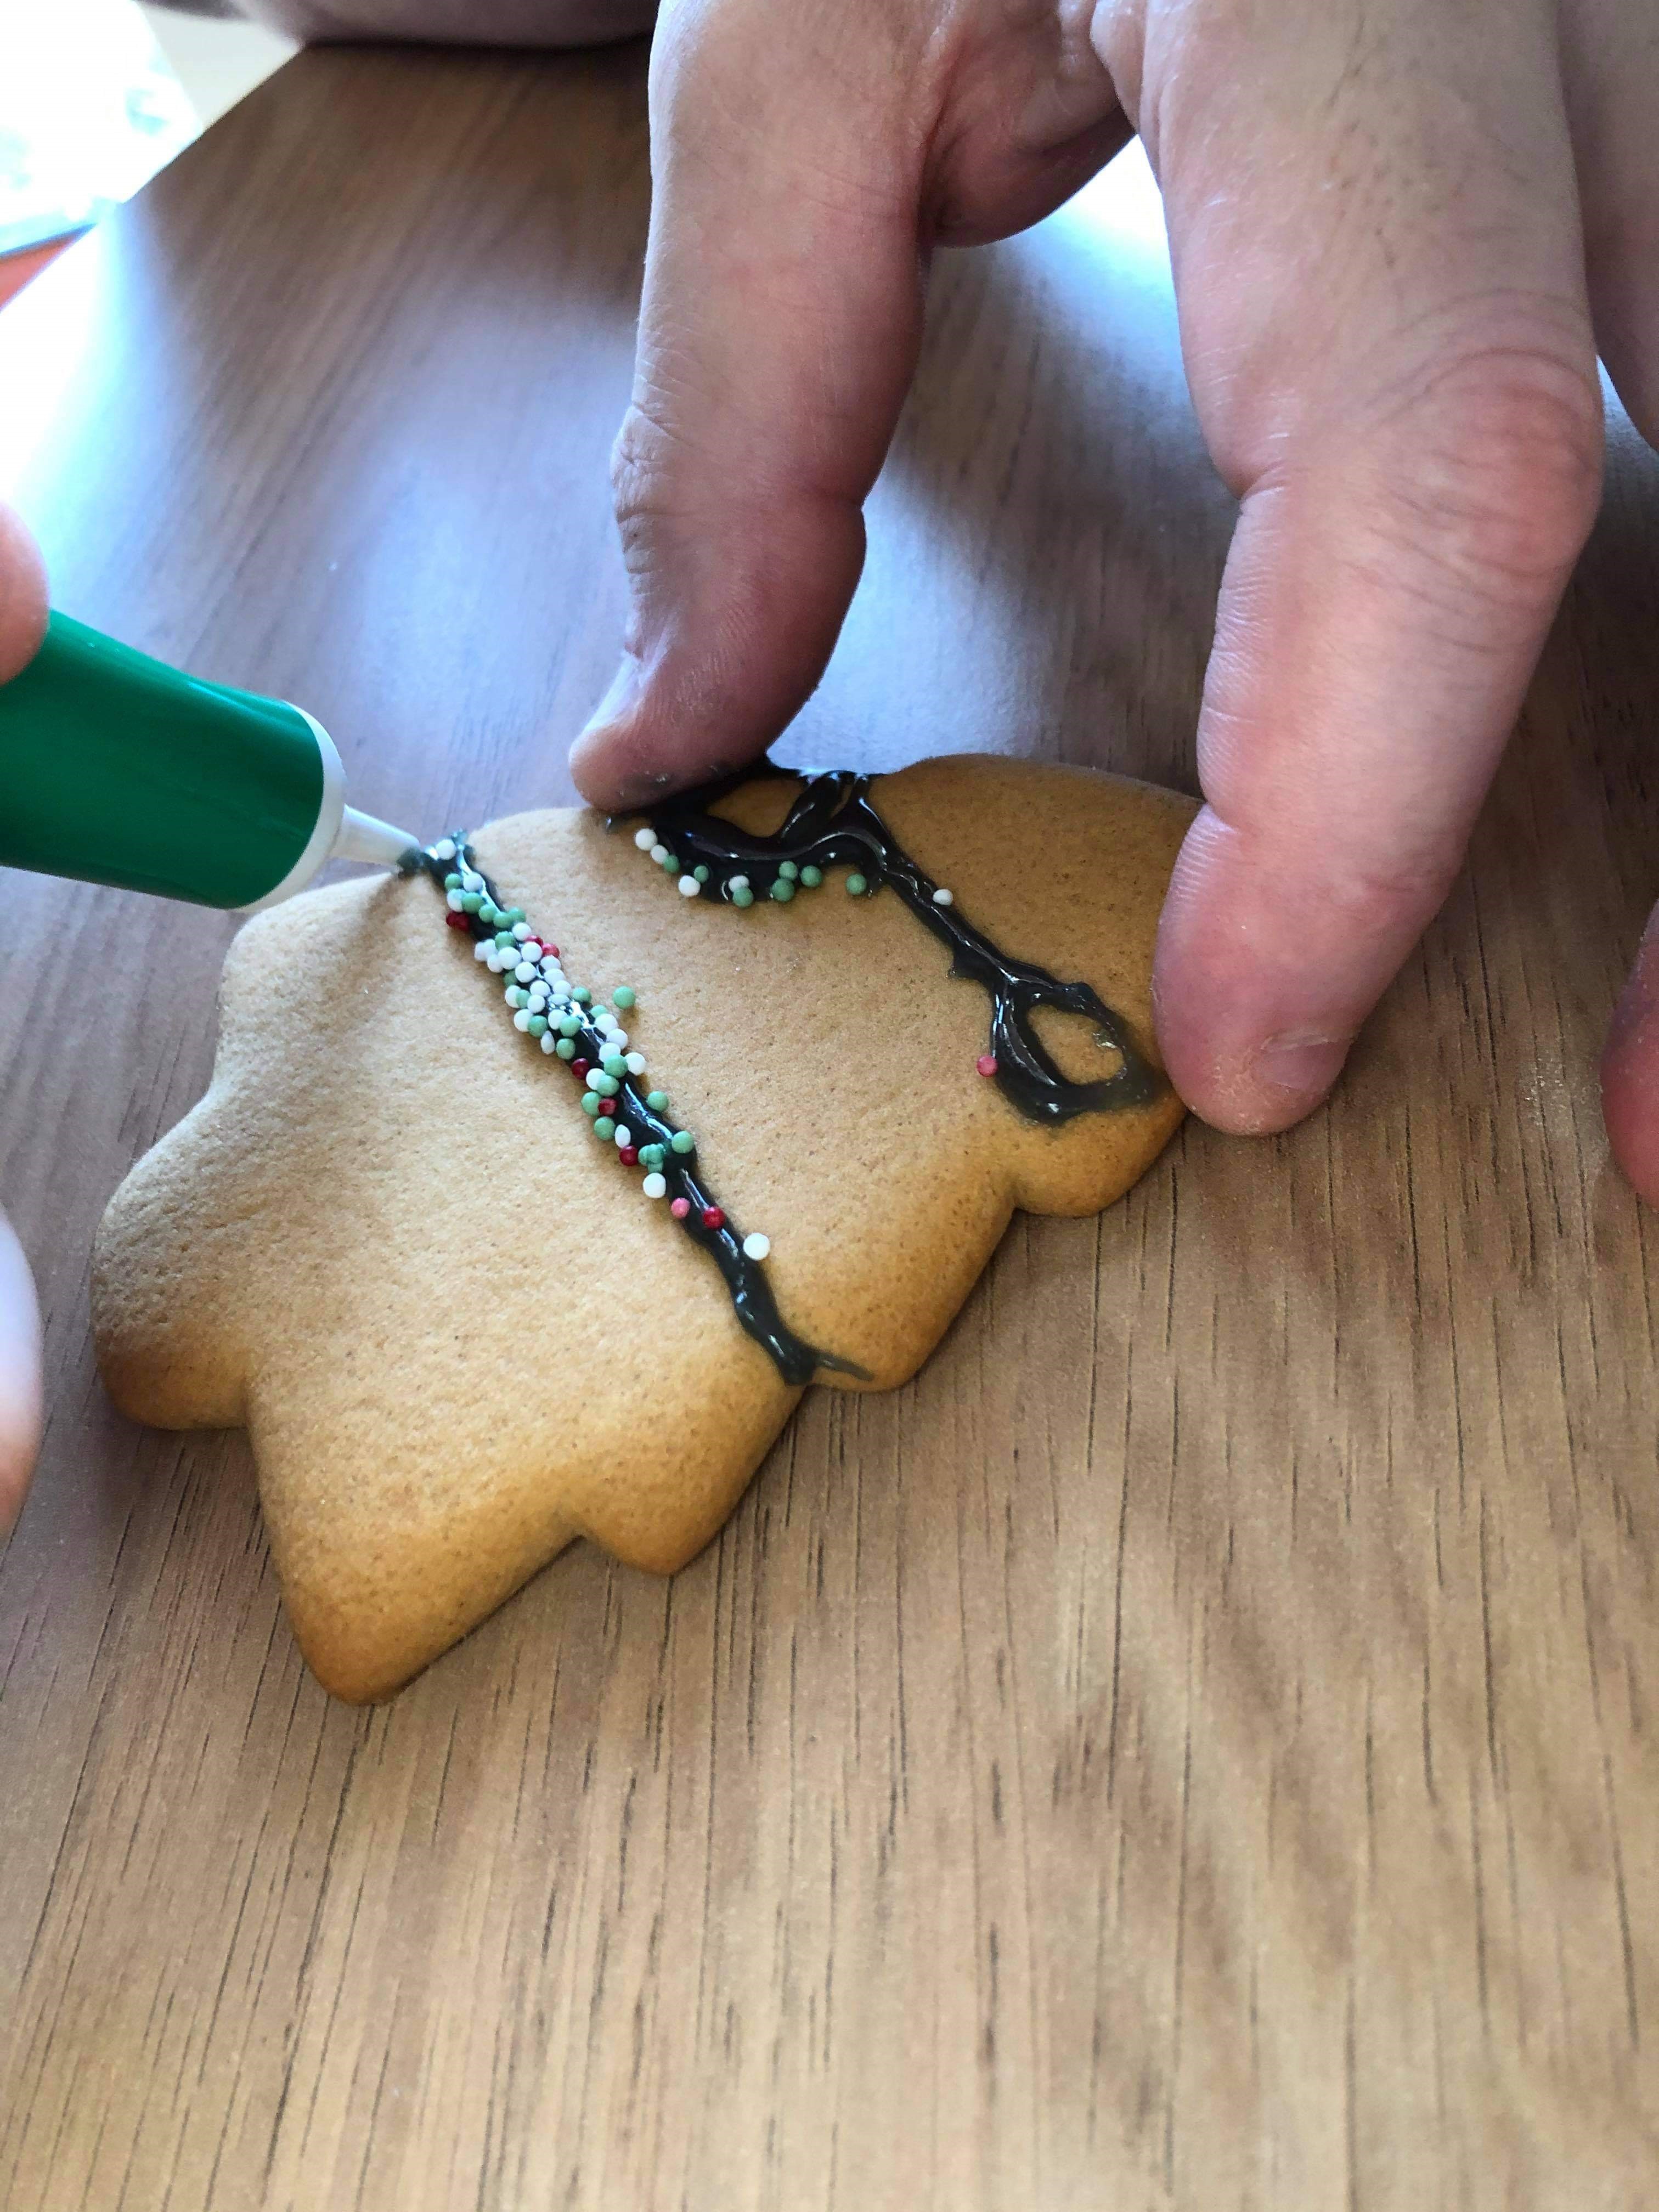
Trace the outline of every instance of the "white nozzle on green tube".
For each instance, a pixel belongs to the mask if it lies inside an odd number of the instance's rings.
[[[0,692],[0,863],[248,913],[275,904],[304,888],[331,858],[394,866],[418,844],[415,836],[345,805],[345,777],[337,749],[319,723],[297,707],[192,678],[55,612],[37,658]]]

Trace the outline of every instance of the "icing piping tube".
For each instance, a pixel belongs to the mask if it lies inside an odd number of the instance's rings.
[[[314,718],[292,705],[193,678],[55,611],[37,657],[0,691],[0,864],[247,913],[278,902],[302,888],[333,857],[394,866],[419,840],[344,804],[344,775],[335,744]]]

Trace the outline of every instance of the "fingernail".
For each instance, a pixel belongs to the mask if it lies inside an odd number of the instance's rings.
[[[1258,1050],[1249,1065],[1251,1077],[1291,1098],[1313,1104],[1330,1089],[1341,1070],[1352,1039],[1323,1032],[1285,1031],[1270,1037]]]

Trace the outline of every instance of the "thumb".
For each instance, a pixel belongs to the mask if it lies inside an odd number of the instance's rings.
[[[615,449],[612,475],[631,599],[622,667],[571,754],[576,783],[595,804],[623,804],[740,763],[762,751],[811,692],[828,659],[863,564],[862,506],[884,455],[916,359],[922,306],[917,211],[921,152],[906,123],[906,87],[915,75],[883,10],[788,0],[676,0],[661,15],[650,70],[653,192],[633,398]]]
[[[8,1534],[19,1511],[38,1449],[41,1417],[39,1314],[27,1263],[4,1217],[0,1215],[0,1538]],[[0,506],[0,683],[8,680],[27,665],[39,647],[46,620],[46,586],[38,553],[19,520]]]
[[[40,647],[46,620],[46,586],[39,553],[19,519],[7,508],[0,505],[0,682],[8,681],[30,661]]]
[[[0,1215],[0,1539],[9,1533],[17,1516],[34,1462],[41,1427],[39,1313],[27,1260],[7,1221]]]

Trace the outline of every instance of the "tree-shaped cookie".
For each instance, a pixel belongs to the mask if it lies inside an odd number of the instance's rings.
[[[302,1650],[328,1688],[354,1699],[385,1694],[447,1647],[577,1534],[659,1571],[683,1564],[718,1529],[808,1382],[887,1389],[912,1375],[949,1324],[1015,1209],[1086,1213],[1119,1196],[1157,1155],[1181,1115],[1152,1055],[1149,972],[1157,915],[1190,802],[1093,772],[963,757],[878,779],[767,775],[613,826],[579,811],[523,815],[434,845],[416,872],[313,893],[249,924],[226,962],[216,1067],[207,1096],[122,1184],[101,1228],[93,1298],[100,1366],[119,1406],[160,1426],[247,1426],[277,1570]]]

